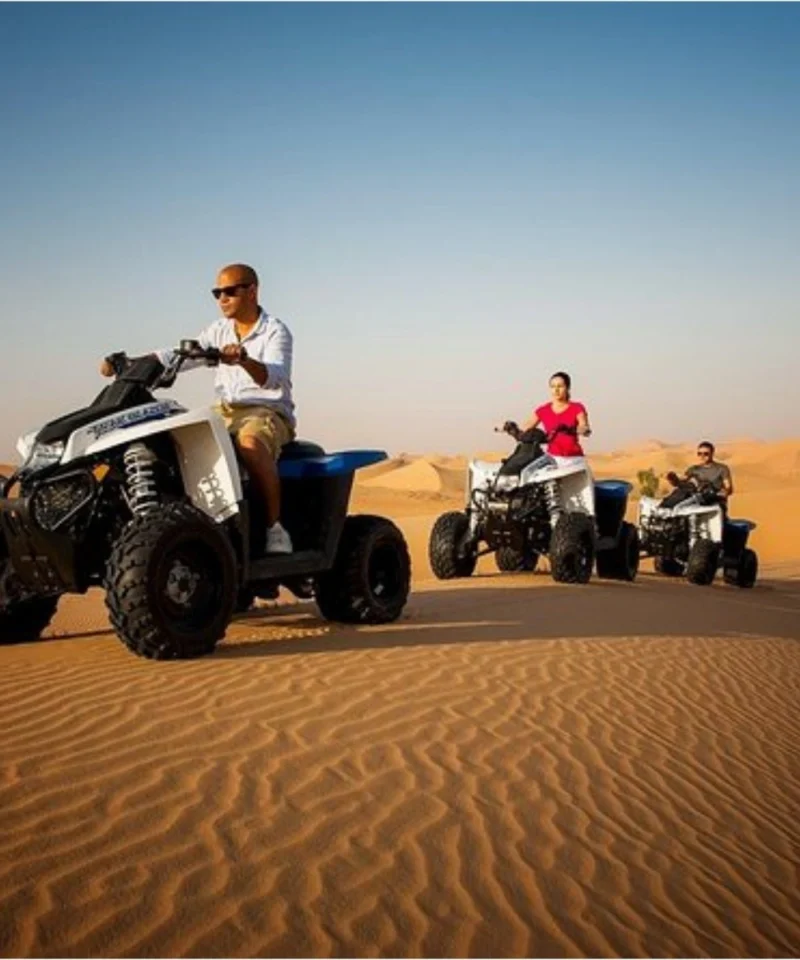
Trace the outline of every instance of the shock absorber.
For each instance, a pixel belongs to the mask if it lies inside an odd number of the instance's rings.
[[[157,459],[154,453],[143,443],[133,443],[125,452],[123,456],[125,466],[128,498],[131,511],[136,515],[144,514],[157,505],[159,500],[158,492],[153,465]]]
[[[688,543],[690,551],[694,544],[702,535],[702,530],[701,525],[697,517],[691,514],[688,518]]]
[[[551,527],[555,526],[562,512],[561,503],[559,493],[559,484],[557,480],[550,480],[544,483],[544,496],[550,519]]]

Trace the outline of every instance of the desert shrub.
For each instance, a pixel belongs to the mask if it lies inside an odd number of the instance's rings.
[[[639,492],[641,496],[654,497],[658,491],[659,485],[659,478],[651,466],[646,470],[638,470],[637,477],[639,484]]]

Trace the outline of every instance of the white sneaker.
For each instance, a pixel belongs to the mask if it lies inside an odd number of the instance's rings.
[[[292,553],[293,549],[291,538],[287,530],[278,521],[267,529],[266,550],[266,554],[288,554]]]

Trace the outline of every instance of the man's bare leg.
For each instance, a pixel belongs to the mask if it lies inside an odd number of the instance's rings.
[[[248,472],[258,489],[266,508],[266,514],[267,526],[270,527],[279,520],[280,512],[280,483],[276,463],[264,444],[253,435],[246,434],[237,438],[237,445]]]

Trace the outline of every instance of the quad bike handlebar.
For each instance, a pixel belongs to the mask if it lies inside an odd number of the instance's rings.
[[[519,442],[528,443],[537,441],[541,443],[550,443],[558,434],[562,433],[577,437],[578,435],[577,427],[571,427],[564,424],[559,424],[548,434],[538,428],[533,428],[526,431],[521,431],[518,425],[515,421],[505,421],[501,428],[494,427],[495,432],[507,433]]]
[[[199,361],[208,366],[217,366],[221,361],[221,352],[217,347],[203,348],[197,340],[181,340],[178,346],[173,352],[173,359],[165,368],[154,353],[138,357],[129,357],[125,351],[114,352],[105,357],[101,372],[118,380],[126,380],[140,383],[150,388],[159,388],[171,386],[184,363],[188,361]]]
[[[175,352],[179,359],[183,361],[190,360],[198,360],[203,361],[209,366],[215,366],[220,363],[221,351],[215,347],[204,348],[200,344],[198,340],[180,340],[180,344]]]

